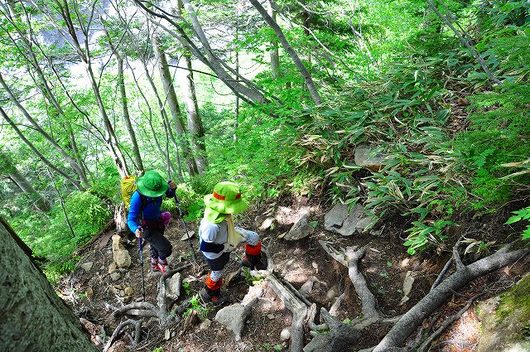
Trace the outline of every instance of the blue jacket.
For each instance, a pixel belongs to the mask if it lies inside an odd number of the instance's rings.
[[[135,191],[131,197],[127,222],[129,229],[134,233],[140,225],[138,222],[140,213],[142,211],[142,216],[144,220],[158,220],[161,214],[160,209],[162,202],[162,197],[152,198],[144,196],[141,196],[139,192]],[[174,196],[175,191],[169,188],[166,193],[166,197],[170,198]],[[144,205],[142,210],[142,198],[144,199]]]

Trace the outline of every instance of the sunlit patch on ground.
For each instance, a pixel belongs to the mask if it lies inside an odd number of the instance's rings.
[[[479,341],[480,333],[480,323],[476,315],[472,309],[470,309],[462,315],[462,317],[454,324],[450,328],[446,334],[445,334],[441,344],[443,346],[441,351],[446,352],[468,352],[475,351]]]

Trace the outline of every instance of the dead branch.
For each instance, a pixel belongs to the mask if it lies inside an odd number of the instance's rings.
[[[491,271],[496,270],[527,255],[530,251],[529,249],[522,249],[509,252],[509,245],[489,256],[463,267],[444,280],[413,307],[398,321],[375,348],[374,352],[386,351],[401,346],[407,337],[415,330],[416,326],[447,300],[454,292],[462,287],[470,281]]]
[[[111,346],[117,337],[121,332],[123,329],[129,325],[133,326],[135,331],[134,336],[134,343],[135,345],[139,343],[140,342],[141,334],[141,321],[140,321],[129,319],[119,324],[116,328],[106,344],[102,352],[106,352]]]

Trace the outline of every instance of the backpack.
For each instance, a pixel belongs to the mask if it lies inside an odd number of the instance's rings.
[[[135,192],[137,188],[136,181],[136,177],[134,176],[125,176],[125,177],[121,179],[120,184],[121,195],[125,208],[126,212],[129,209],[131,197],[134,192]]]

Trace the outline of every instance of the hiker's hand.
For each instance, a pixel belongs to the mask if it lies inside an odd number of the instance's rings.
[[[143,238],[143,231],[141,227],[138,227],[135,232],[135,236],[138,238]]]
[[[169,184],[170,189],[174,189],[173,190],[177,188],[177,186],[174,182],[170,180],[169,183]]]

